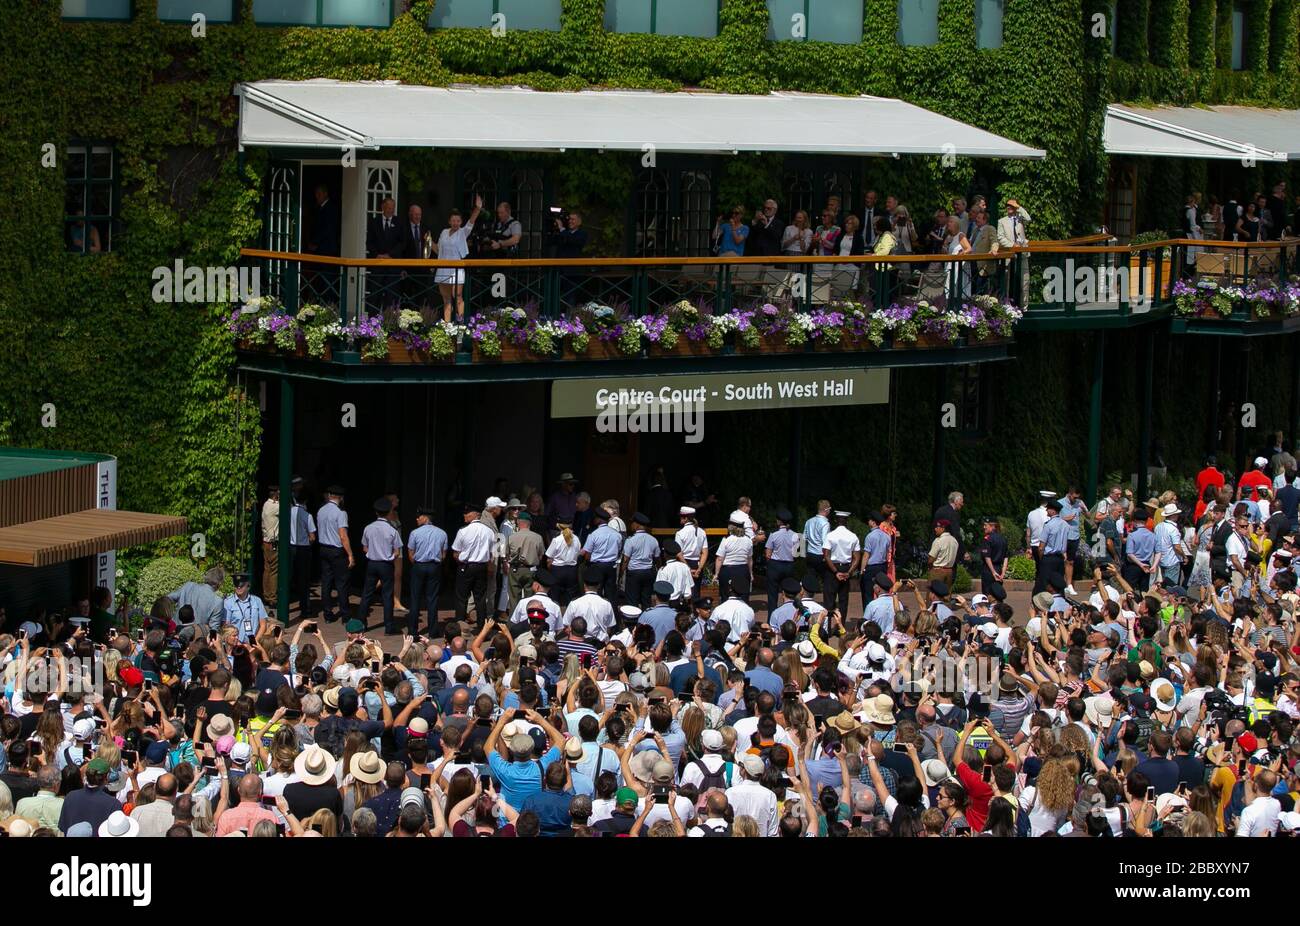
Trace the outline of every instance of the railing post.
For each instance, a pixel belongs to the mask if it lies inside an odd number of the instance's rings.
[[[344,266],[338,267],[339,277],[339,284],[338,289],[340,314],[344,324],[347,325],[348,305],[348,291],[347,278],[348,268]]]
[[[814,265],[810,264],[802,264],[802,269],[804,284],[804,312],[811,313],[813,305],[813,291],[815,283],[813,276]]]

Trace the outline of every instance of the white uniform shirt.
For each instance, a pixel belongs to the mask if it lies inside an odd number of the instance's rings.
[[[828,533],[823,541],[822,550],[830,552],[830,558],[833,563],[850,563],[854,554],[860,552],[861,546],[859,538],[846,525],[840,525]]]
[[[571,542],[566,545],[562,534],[557,534],[545,551],[545,556],[550,559],[552,567],[571,566],[576,565],[580,557],[582,546],[576,535],[572,535]]]
[[[529,603],[536,600],[542,603],[548,615],[547,624],[552,633],[556,632],[562,624],[562,610],[558,604],[545,594],[539,593],[522,596],[510,617],[510,623],[519,623],[527,621],[527,611]]]
[[[672,560],[659,569],[656,575],[656,582],[661,581],[669,582],[673,587],[673,599],[684,598],[689,600],[693,593],[694,583],[690,568],[684,563],[678,560]]]
[[[570,602],[563,614],[563,626],[567,628],[575,618],[581,617],[586,621],[589,634],[603,641],[607,638],[615,620],[612,605],[598,593],[594,591],[590,591]]]
[[[452,550],[459,554],[458,563],[487,563],[492,559],[497,541],[497,534],[479,520],[463,527],[457,534],[452,544]]]
[[[741,635],[749,630],[754,620],[755,614],[754,609],[739,598],[730,598],[716,606],[711,615],[711,619],[715,625],[720,621],[726,620],[732,629],[727,642],[738,642]]]
[[[688,523],[676,533],[674,539],[680,547],[683,555],[686,559],[698,559],[707,544],[707,536],[704,530],[697,525]]]
[[[1042,529],[1049,518],[1046,507],[1040,506],[1029,513],[1026,522],[1030,537],[1030,546],[1042,546]]]
[[[753,544],[750,538],[729,535],[723,539],[718,548],[716,559],[718,566],[726,566],[747,565],[751,560],[753,553]]]

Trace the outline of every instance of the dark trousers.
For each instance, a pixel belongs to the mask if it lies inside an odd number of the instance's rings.
[[[425,609],[428,613],[429,636],[438,636],[435,629],[438,624],[437,605],[440,590],[442,563],[437,561],[413,563],[411,567],[411,606],[407,617],[408,633],[413,636],[419,633],[421,611]]]
[[[864,607],[874,599],[876,591],[875,577],[880,574],[887,574],[888,568],[886,563],[863,566],[859,581]]]
[[[492,618],[494,613],[489,600],[488,563],[458,563],[455,586],[456,604],[456,620],[463,622],[467,619],[469,601],[472,594],[475,604],[477,622],[481,624]]]
[[[696,598],[700,597],[701,591],[701,577],[695,576],[693,583],[693,590],[692,597]],[[689,559],[683,558],[684,562],[693,573],[699,566],[699,558]]]
[[[292,597],[298,597],[301,619],[311,618],[312,612],[310,602],[310,580],[312,553],[312,547],[308,545],[293,545],[292,550]],[[288,603],[286,601],[282,617],[287,623],[288,613]]]
[[[625,595],[628,603],[635,605],[646,611],[650,606],[651,594],[655,573],[654,569],[640,569],[636,570],[628,569],[625,576]]]
[[[794,561],[768,560],[766,564],[766,577],[767,611],[769,615],[775,610],[780,586],[784,579],[792,575],[794,570]]]
[[[818,590],[824,593],[825,589],[825,585],[826,567],[825,562],[821,555],[814,556],[810,555],[805,557],[806,570],[816,578],[818,586]]]
[[[848,563],[836,563],[833,570],[827,567],[824,582],[824,606],[828,609],[838,609],[841,619],[847,619],[848,615],[850,588],[850,579],[841,581],[836,577],[837,572],[847,573],[852,565]]]
[[[744,565],[727,565],[719,567],[717,574],[719,589],[719,601],[725,601],[733,594],[747,601],[751,590],[750,585],[749,567]]]
[[[597,581],[600,594],[614,606],[616,615],[618,606],[617,595],[617,569],[615,563],[589,561],[586,566],[586,573],[584,581],[591,580]]]
[[[574,565],[568,566],[554,566],[550,569],[555,579],[553,590],[553,598],[562,608],[567,606],[579,593],[578,567]]]
[[[1144,592],[1148,589],[1150,575],[1136,564],[1126,559],[1121,568],[1121,574],[1126,582],[1137,591]]]
[[[981,593],[987,595],[1000,602],[1004,600],[1006,596],[1005,590],[1003,584],[995,580],[991,572],[986,568],[981,568]]]
[[[337,621],[341,615],[347,611],[349,606],[348,586],[349,574],[347,555],[341,547],[320,546],[321,564],[321,588],[322,610],[327,622]],[[337,593],[337,605],[333,599]]]
[[[1063,590],[1064,582],[1064,571],[1065,557],[1063,553],[1044,553],[1040,558],[1037,565],[1035,583],[1033,589],[1033,595],[1046,590],[1047,580],[1052,577],[1058,579]]]
[[[386,633],[394,633],[398,630],[393,626],[394,598],[394,584],[395,568],[393,562],[367,560],[365,576],[357,617],[364,623],[368,623],[369,607],[373,599],[375,583],[380,583],[380,593],[383,609],[383,625]]]

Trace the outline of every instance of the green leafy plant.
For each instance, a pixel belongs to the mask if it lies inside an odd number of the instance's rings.
[[[187,582],[200,581],[202,577],[202,570],[193,560],[180,557],[159,557],[149,562],[141,568],[135,586],[134,599],[136,604],[148,609],[157,598],[169,594]]]

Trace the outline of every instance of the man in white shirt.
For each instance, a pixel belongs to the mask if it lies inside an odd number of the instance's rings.
[[[533,580],[531,584],[532,594],[521,597],[510,617],[509,623],[513,625],[525,622],[528,618],[528,607],[531,602],[540,602],[547,612],[548,617],[547,622],[549,630],[554,634],[564,625],[561,606],[549,596],[548,592],[555,578],[547,569],[537,569],[534,573]]]
[[[760,837],[774,837],[777,833],[777,802],[775,793],[761,785],[759,781],[765,769],[764,761],[759,756],[746,754],[740,757],[741,781],[726,790],[727,800],[737,818],[743,814],[752,818],[757,822]]]
[[[1040,490],[1040,506],[1029,513],[1026,524],[1026,543],[1036,563],[1041,555],[1042,551],[1042,530],[1049,517],[1046,506],[1048,501],[1054,501],[1057,497],[1057,492],[1050,490]]]
[[[563,614],[563,626],[568,627],[575,618],[582,617],[586,621],[589,633],[601,641],[607,640],[615,622],[613,608],[609,601],[600,594],[601,580],[600,576],[590,573],[584,578],[585,593],[569,603]]]
[[[711,616],[715,627],[719,621],[727,621],[731,629],[728,638],[728,643],[738,643],[742,635],[750,630],[755,618],[755,612],[742,598],[733,595],[714,609]]]
[[[822,555],[826,567],[825,586],[823,601],[827,609],[838,608],[841,619],[847,619],[851,577],[857,572],[861,557],[861,544],[856,534],[847,527],[850,512],[838,510],[834,513],[836,527],[825,535],[822,545]]]
[[[689,601],[694,595],[694,577],[690,567],[684,562],[680,545],[674,540],[669,540],[663,543],[663,552],[665,563],[656,574],[654,582],[668,582],[673,588],[672,601]]]
[[[1246,794],[1249,799],[1247,805],[1240,815],[1235,836],[1240,837],[1266,837],[1276,835],[1281,809],[1279,801],[1271,795],[1277,783],[1277,775],[1269,769],[1261,769],[1246,786]]]

